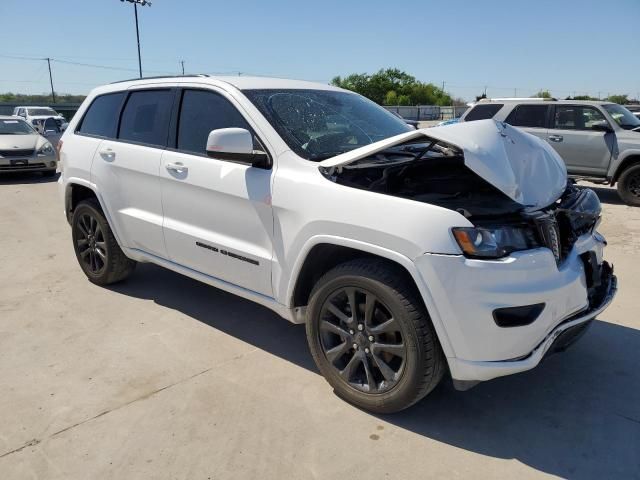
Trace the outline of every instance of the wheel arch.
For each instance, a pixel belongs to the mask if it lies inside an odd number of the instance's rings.
[[[75,208],[80,201],[90,198],[94,198],[102,205],[96,191],[95,186],[88,182],[79,179],[75,179],[67,182],[65,189],[65,212],[68,222],[70,223]]]
[[[339,264],[355,258],[377,258],[388,263],[402,273],[417,291],[419,297],[423,302],[433,324],[446,357],[453,355],[453,351],[445,328],[428,286],[423,281],[413,261],[400,253],[375,245],[359,241],[336,237],[314,237],[305,245],[299,258],[294,266],[285,298],[293,310],[299,311],[305,308],[314,285],[322,275]]]
[[[611,180],[611,184],[612,186],[616,183],[623,172],[628,168],[633,165],[640,164],[640,151],[629,154],[624,157],[619,163],[615,170]]]
[[[98,188],[93,184],[86,180],[78,178],[71,178],[66,181],[64,196],[65,196],[65,212],[68,222],[71,223],[71,219],[75,208],[80,201],[90,198],[96,198],[105,217],[119,246],[123,247],[117,226],[113,220],[103,200]]]

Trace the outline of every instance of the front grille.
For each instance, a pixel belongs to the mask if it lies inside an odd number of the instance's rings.
[[[35,151],[34,149],[12,149],[8,150],[0,150],[0,157],[5,157],[9,158],[16,157],[29,157],[33,155]]]
[[[552,251],[557,263],[561,263],[571,250],[577,240],[581,235],[593,232],[599,223],[601,212],[601,206],[597,195],[591,190],[570,185],[561,199],[553,208],[543,212],[536,212],[531,217],[536,226],[541,243]]]
[[[552,252],[557,263],[560,263],[562,259],[563,245],[563,240],[555,215],[552,213],[549,214],[541,215],[534,219],[542,244],[549,248]]]

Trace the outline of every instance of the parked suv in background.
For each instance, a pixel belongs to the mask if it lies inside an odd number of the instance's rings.
[[[563,101],[544,99],[496,99],[488,101],[482,100],[465,112],[460,121],[465,122],[490,118],[516,126],[550,143],[563,159],[571,176],[588,180],[597,183],[617,184],[619,195],[627,204],[640,206],[640,120],[623,106],[608,102],[582,101]]]
[[[406,408],[430,392],[448,371],[458,389],[466,389],[481,381],[531,369],[549,352],[568,346],[612,300],[617,285],[610,266],[603,258],[605,240],[596,231],[602,209],[595,192],[567,183],[565,164],[548,144],[520,130],[491,120],[418,130],[360,95],[323,84],[266,78],[189,76],[138,80],[104,86],[91,91],[60,140],[61,169],[60,190],[78,262],[89,280],[103,286],[130,276],[137,262],[151,262],[266,306],[292,322],[306,324],[308,342],[318,368],[341,397],[373,412],[391,412]]]
[[[46,119],[53,117],[60,129],[66,122],[65,118],[53,109],[49,107],[33,106],[19,106],[14,108],[13,115],[21,117],[31,125],[40,128]]]

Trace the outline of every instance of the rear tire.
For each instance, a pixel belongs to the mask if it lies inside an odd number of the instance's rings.
[[[73,243],[77,259],[84,273],[91,282],[102,286],[112,284],[124,280],[135,270],[136,262],[126,257],[117,242],[97,200],[92,198],[80,202],[74,210],[71,223]]]
[[[619,195],[626,204],[633,206],[640,206],[640,164],[635,164],[625,169],[618,179],[617,188]]]
[[[308,307],[307,338],[316,365],[339,397],[361,408],[376,413],[393,413],[407,408],[420,400],[437,386],[445,372],[445,359],[432,324],[417,290],[400,268],[378,259],[358,259],[341,264],[324,275],[314,287]]]

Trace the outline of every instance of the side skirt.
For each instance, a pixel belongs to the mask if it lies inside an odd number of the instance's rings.
[[[140,262],[147,262],[155,264],[212,286],[254,302],[268,308],[287,320],[293,323],[304,323],[304,316],[299,314],[298,309],[291,308],[278,302],[273,298],[236,285],[187,267],[138,249],[132,248],[123,248],[124,253],[130,258]]]

